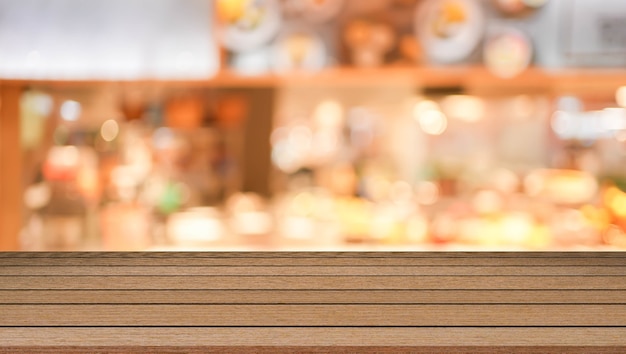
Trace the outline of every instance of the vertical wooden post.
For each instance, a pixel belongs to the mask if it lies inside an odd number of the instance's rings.
[[[22,168],[22,156],[20,142],[20,121],[19,117],[21,90],[20,86],[1,84],[0,89],[0,251],[19,251],[19,234],[22,227]]]
[[[272,131],[274,98],[274,90],[265,88],[247,89],[246,92],[250,101],[250,106],[243,129],[243,136],[244,140],[243,144],[242,169],[242,191],[247,192],[253,192],[265,197],[271,197],[270,183],[271,155],[270,136]]]

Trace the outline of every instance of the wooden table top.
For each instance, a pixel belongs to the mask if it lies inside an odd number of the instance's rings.
[[[218,353],[252,352],[257,353],[388,353],[622,353],[626,352],[626,253],[329,253],[41,253],[0,253],[0,353],[30,352],[101,353]]]

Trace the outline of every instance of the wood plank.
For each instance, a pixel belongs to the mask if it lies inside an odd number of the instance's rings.
[[[507,348],[518,346],[584,346],[589,347],[626,346],[625,328],[571,328],[557,327],[535,328],[384,328],[343,328],[337,327],[319,328],[183,328],[25,328],[0,328],[0,346],[31,346],[35,343],[40,346],[241,346],[430,346],[449,346],[453,343],[458,346],[495,346]]]
[[[0,291],[0,304],[165,304],[337,304],[481,304],[611,304],[626,304],[626,291],[618,290],[570,290],[566,291],[526,290],[514,291],[504,290],[328,290],[133,290],[118,290],[8,290]]]
[[[333,257],[298,257],[280,258],[276,257],[266,258],[198,258],[184,258],[180,257],[166,258],[118,257],[94,257],[79,258],[72,257],[32,258],[23,257],[9,258],[0,258],[0,266],[30,266],[34,265],[41,266],[149,266],[153,267],[166,266],[183,266],[187,267],[200,266],[335,266],[475,266],[493,266],[497,267],[508,266],[620,266],[626,265],[626,259],[619,257],[602,257],[543,258],[511,257],[502,258],[484,257],[460,258],[433,257],[423,258],[384,257],[377,258],[369,257],[364,258],[348,257],[341,258]]]
[[[5,275],[20,276],[44,275],[49,276],[71,276],[100,275],[115,276],[182,275],[258,276],[318,276],[322,275],[331,276],[400,276],[437,275],[441,276],[452,275],[513,276],[522,274],[530,276],[541,275],[561,275],[565,276],[586,275],[626,275],[626,266],[605,267],[595,266],[586,267],[578,266],[561,266],[547,267],[527,266],[523,267],[517,266],[490,267],[484,266],[473,266],[461,267],[439,266],[404,267],[398,266],[381,267],[365,266],[357,267],[347,266],[343,267],[321,266],[298,267],[236,266],[223,267],[201,266],[178,267],[172,266],[151,267],[147,266],[110,266],[106,267],[92,266],[75,267],[71,266],[3,266],[0,270],[0,277]]]
[[[389,353],[434,354],[438,353],[445,354],[547,354],[622,354],[626,351],[626,347],[608,346],[585,346],[581,347],[563,346],[541,346],[537,347],[527,346],[506,347],[502,346],[476,346],[464,347],[440,346],[436,347],[428,346],[322,346],[315,347],[309,346],[212,346],[187,346],[183,347],[161,346],[84,346],[80,347],[56,346],[51,347],[33,346],[25,346],[21,347],[0,347],[0,354],[31,353],[59,353],[74,354],[78,353],[119,354],[139,353],[148,354],[160,353],[175,354],[203,354],[207,353],[234,354],[246,353],[267,354],[297,353],[302,354],[327,354],[331,353],[340,354],[369,353],[384,354]]]
[[[366,305],[361,304],[339,305],[181,305],[0,305],[0,326],[213,326],[408,326],[480,326],[484,327],[509,326],[626,326],[626,305],[601,304],[597,305],[460,305]]]
[[[223,345],[222,352],[230,353],[268,346],[295,346],[330,352],[342,346],[379,346],[383,352],[398,352],[405,345],[406,352],[419,353],[415,348],[426,346],[430,351],[480,353],[470,347],[511,353],[534,346],[544,346],[544,352],[557,353],[559,349],[587,347],[592,353],[626,352],[626,258],[623,253],[594,254],[574,253],[543,254],[481,253],[448,254],[374,253],[222,253],[90,254],[86,253],[34,254],[0,253],[0,348],[23,349],[27,352],[72,346],[92,352],[98,346],[124,352],[145,352],[146,348],[169,346],[175,350]],[[267,347],[267,352],[281,352],[279,347]]]
[[[616,276],[379,276],[212,276],[59,276],[55,277],[41,276],[2,276],[0,283],[0,289],[156,289],[304,289],[342,289],[349,290],[372,289],[511,289],[617,289],[622,290],[626,289],[626,277]]]

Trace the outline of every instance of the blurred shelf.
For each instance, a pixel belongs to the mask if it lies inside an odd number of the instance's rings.
[[[533,92],[542,93],[594,95],[613,95],[617,88],[626,84],[626,69],[551,69],[531,68],[514,78],[502,78],[495,76],[483,66],[401,67],[388,67],[367,69],[339,67],[326,69],[316,73],[301,73],[285,75],[267,74],[252,76],[244,76],[228,71],[222,71],[212,78],[204,80],[130,80],[126,81],[104,80],[0,80],[1,84],[43,87],[74,87],[98,85],[148,85],[156,87],[207,88],[250,88],[304,86],[393,86],[404,85],[418,88],[441,89],[456,89],[471,93],[497,93],[508,94],[518,92],[522,93]]]

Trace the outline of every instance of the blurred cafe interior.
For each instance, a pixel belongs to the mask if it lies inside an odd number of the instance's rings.
[[[247,0],[0,0],[0,250],[47,251],[289,250],[308,251],[483,251],[626,250],[626,0]]]

